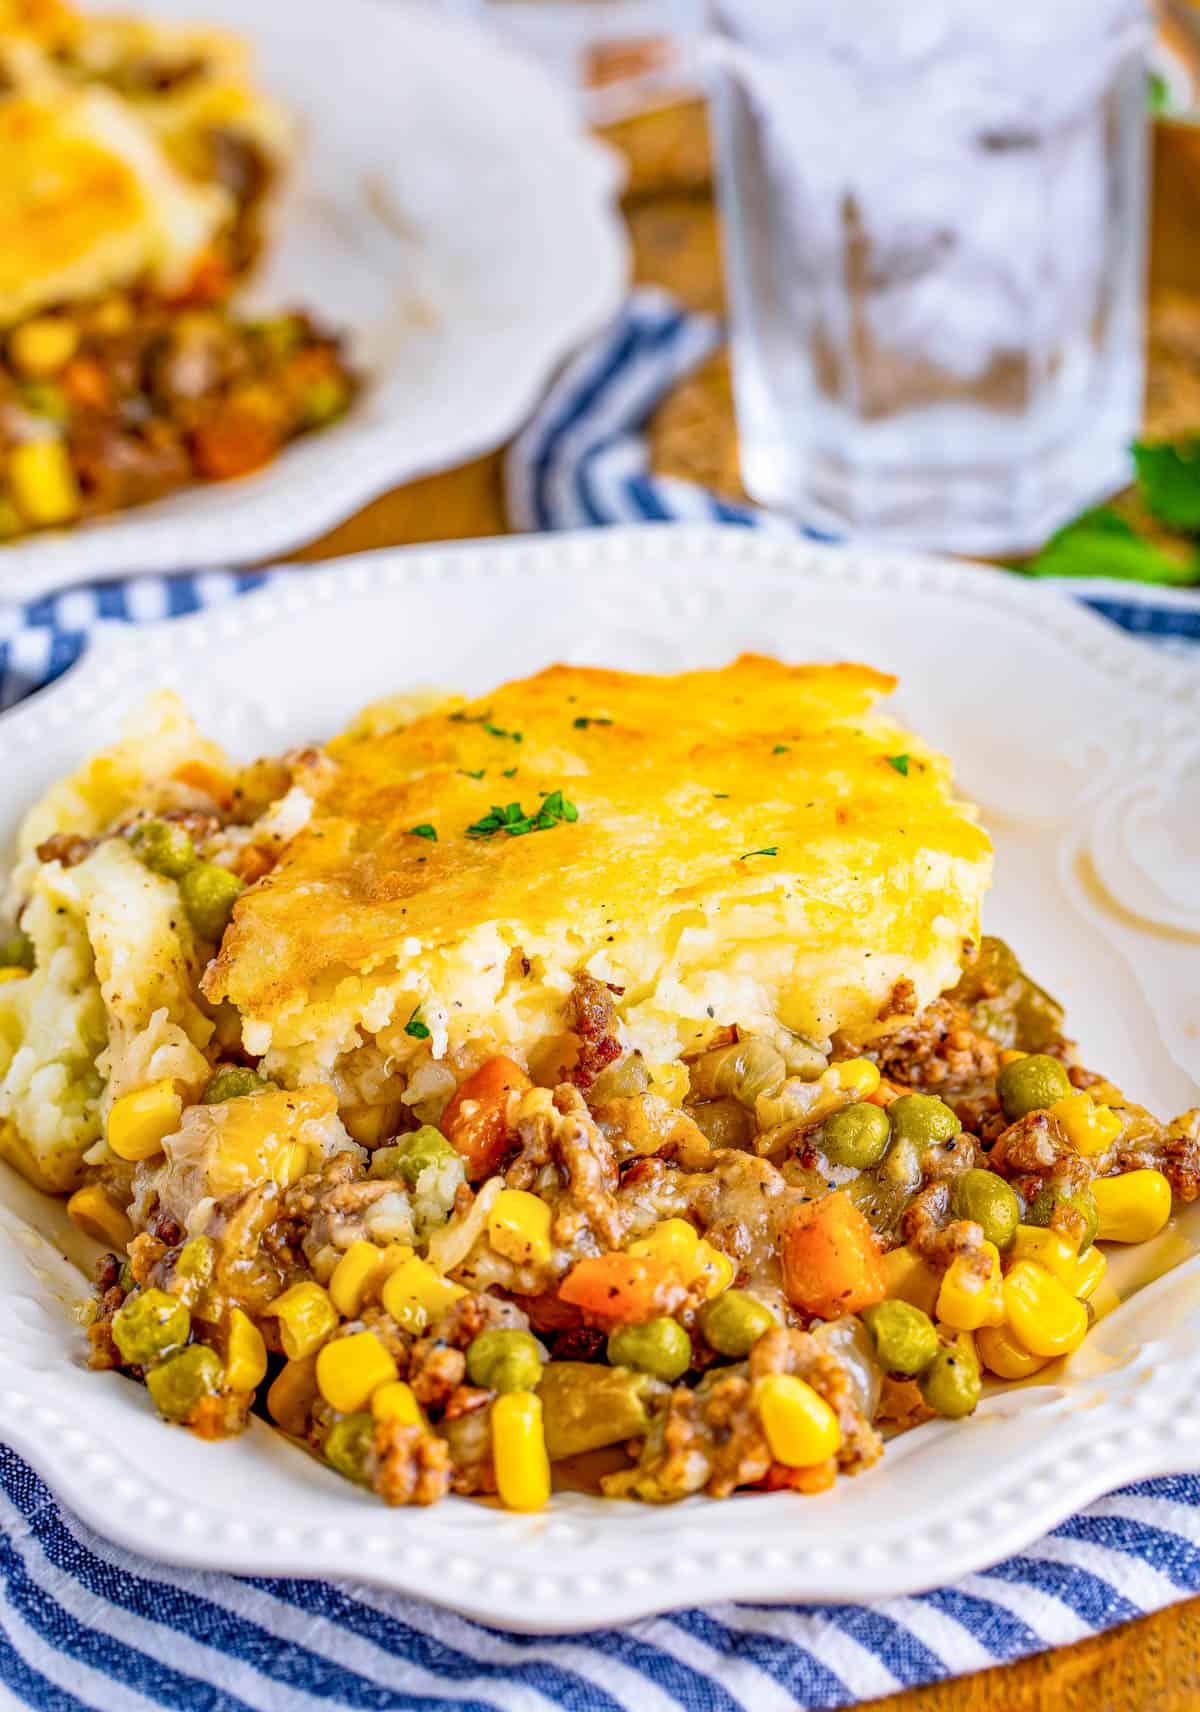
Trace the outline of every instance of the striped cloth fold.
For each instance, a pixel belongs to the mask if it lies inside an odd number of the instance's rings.
[[[355,1584],[232,1576],[171,1569],[108,1544],[69,1512],[20,1458],[0,1446],[0,1678],[10,1701],[50,1711],[178,1708],[182,1712],[391,1712],[453,1707],[508,1712],[694,1712],[765,1712],[846,1706],[1077,1640],[1200,1591],[1200,1477],[1148,1480],[1097,1502],[1014,1559],[929,1594],[859,1606],[722,1605],[690,1610],[579,1636],[538,1638],[502,1632],[408,1598]],[[507,459],[507,489],[515,527],[549,529],[650,519],[705,518],[782,531],[790,525],[650,471],[642,426],[658,399],[719,344],[718,323],[684,313],[660,292],[638,292],[613,327],[565,369]],[[10,705],[58,676],[81,654],[98,625],[172,617],[235,598],[286,570],[113,580],[0,609],[0,707]],[[1122,628],[1165,646],[1200,650],[1200,602],[1119,585],[1073,591]]]

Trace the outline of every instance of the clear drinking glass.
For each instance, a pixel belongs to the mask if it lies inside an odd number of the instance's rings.
[[[1128,445],[1140,422],[1147,123],[1144,55],[1150,19],[1140,0],[713,0],[716,121],[731,307],[735,388],[744,482],[755,499],[814,523],[892,542],[987,553],[1030,551],[1066,519],[1129,479]]]

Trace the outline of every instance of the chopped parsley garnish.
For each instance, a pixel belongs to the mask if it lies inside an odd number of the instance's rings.
[[[584,730],[592,725],[601,726],[611,726],[613,722],[611,718],[599,716],[578,716],[573,721],[574,728]]]
[[[772,857],[778,855],[778,847],[772,846],[768,847],[763,847],[745,853],[737,859],[743,861],[756,856],[768,856]]]
[[[489,709],[483,713],[475,715],[468,714],[463,710],[458,710],[452,713],[448,717],[451,722],[462,723],[474,723],[484,725],[491,717],[491,710]]]
[[[730,794],[726,792],[713,792],[712,795],[715,800],[727,800]]]
[[[772,755],[776,755],[788,752],[790,751],[790,746],[785,744],[777,744],[772,751]]]
[[[428,840],[436,842],[438,835],[435,827],[429,823],[422,823],[409,828],[410,834]]]
[[[411,1037],[418,1040],[424,1040],[430,1038],[430,1029],[421,1018],[421,1007],[417,1005],[405,1026],[404,1032]]]
[[[514,837],[541,830],[546,830],[564,822],[576,822],[579,812],[575,804],[564,798],[561,789],[545,794],[539,809],[532,813],[525,812],[517,801],[504,806],[492,805],[490,813],[467,828],[467,837],[487,838],[499,833]]]
[[[484,769],[473,770],[461,768],[458,771],[460,775],[476,780],[482,780],[484,776]]]
[[[483,730],[492,736],[503,739],[510,739],[516,743],[522,743],[524,734],[516,730],[511,731],[486,721],[483,724]]]
[[[885,757],[888,764],[900,775],[907,777],[909,772],[910,756],[906,753],[902,753]]]
[[[514,766],[510,768],[503,770],[501,777],[510,778],[516,775],[518,768]]]

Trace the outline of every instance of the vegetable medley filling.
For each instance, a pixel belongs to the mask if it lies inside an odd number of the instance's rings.
[[[168,702],[44,800],[27,819],[11,889],[20,925],[0,956],[0,1151],[44,1187],[67,1193],[70,1216],[104,1245],[89,1333],[92,1364],[142,1380],[162,1417],[210,1439],[236,1433],[254,1411],[388,1504],[430,1504],[451,1491],[536,1510],[558,1480],[649,1503],[751,1490],[815,1493],[876,1463],[888,1435],[933,1419],[971,1416],[987,1384],[1025,1381],[1075,1350],[1116,1297],[1105,1276],[1109,1244],[1148,1242],[1200,1191],[1200,1109],[1163,1123],[1081,1062],[1057,1006],[998,939],[971,940],[958,985],[922,1006],[903,977],[864,1037],[813,1038],[776,1022],[747,1029],[708,1014],[695,1048],[653,1064],[630,1038],[620,987],[580,968],[559,981],[566,1032],[500,1051],[494,1038],[446,1045],[442,994],[392,990],[386,1005],[367,992],[351,1034],[323,1059],[287,1054],[206,980],[249,913],[278,887],[290,845],[349,839],[325,798],[345,751],[309,749],[237,770]],[[412,824],[412,864],[477,862],[481,837],[497,862],[579,836],[598,816],[598,774],[574,767],[569,796],[539,787],[484,829],[465,812]],[[307,997],[305,1051],[334,1023],[347,968],[323,966]],[[558,720],[596,745],[610,737],[607,715],[573,713]],[[535,780],[540,736],[530,720],[519,747]],[[520,984],[534,971],[518,942],[503,950]],[[896,767],[871,769],[889,791],[910,787]],[[456,716],[425,725],[437,754]]]

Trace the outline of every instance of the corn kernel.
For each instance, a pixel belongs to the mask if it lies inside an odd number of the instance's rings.
[[[1057,1120],[1078,1153],[1085,1156],[1093,1156],[1107,1151],[1121,1135],[1122,1125],[1118,1115],[1105,1106],[1097,1106],[1089,1092],[1076,1092],[1057,1101],[1049,1109],[1049,1115]]]
[[[1003,1293],[1008,1325],[1014,1339],[1031,1354],[1050,1358],[1070,1353],[1081,1344],[1088,1328],[1087,1310],[1048,1270],[1032,1261],[1021,1260],[1011,1268],[1004,1279]]]
[[[1088,1300],[1103,1280],[1107,1269],[1107,1258],[1094,1244],[1077,1260],[1076,1271],[1073,1286],[1074,1293],[1079,1299]]]
[[[0,972],[0,983],[10,982],[26,978],[29,972],[24,967],[1,967]]]
[[[463,1288],[440,1275],[429,1263],[413,1255],[400,1262],[384,1283],[381,1294],[384,1309],[395,1318],[404,1319],[407,1305],[414,1303],[423,1309],[431,1321],[439,1317],[465,1292]]]
[[[504,1188],[496,1197],[488,1217],[489,1240],[496,1252],[516,1263],[544,1267],[549,1264],[551,1257],[551,1211],[548,1205],[537,1196],[526,1191]]]
[[[545,1446],[541,1401],[534,1392],[508,1392],[497,1397],[491,1412],[492,1450],[498,1493],[507,1509],[530,1511],[542,1508],[550,1497],[551,1485],[550,1465]]]
[[[297,1142],[288,1142],[278,1149],[271,1162],[271,1177],[280,1188],[288,1189],[310,1169],[309,1150],[304,1144]]]
[[[363,1408],[376,1388],[397,1378],[396,1362],[379,1338],[368,1329],[323,1344],[316,1357],[316,1375],[318,1387],[326,1402],[341,1413],[352,1413]]]
[[[970,1257],[963,1255],[957,1256],[946,1270],[939,1290],[936,1307],[937,1318],[957,1331],[975,1331],[983,1327],[1001,1325],[1005,1317],[999,1256],[996,1245],[985,1241],[981,1247],[990,1262],[987,1276],[981,1279],[974,1270]]]
[[[299,1438],[307,1432],[310,1407],[317,1394],[315,1371],[315,1356],[289,1361],[269,1387],[267,1394],[267,1408],[272,1418],[285,1431]]]
[[[773,1458],[788,1467],[809,1467],[824,1461],[839,1450],[842,1440],[841,1426],[829,1404],[804,1380],[790,1374],[773,1374],[759,1379],[754,1386],[754,1400]]]
[[[363,1239],[353,1241],[335,1266],[327,1286],[330,1297],[339,1314],[348,1319],[356,1318],[373,1288],[379,1281],[384,1252],[376,1245]]]
[[[133,1226],[123,1210],[116,1205],[99,1185],[93,1183],[84,1186],[71,1195],[67,1203],[68,1215],[80,1230],[93,1239],[119,1251],[123,1251],[134,1236]]]
[[[636,1257],[660,1260],[674,1266],[685,1280],[691,1277],[696,1269],[699,1238],[697,1231],[687,1220],[675,1217],[662,1221],[656,1225],[649,1235],[628,1245],[627,1253]]]
[[[1007,1381],[1029,1377],[1046,1365],[1048,1358],[1032,1354],[1016,1341],[1006,1326],[982,1327],[976,1334],[976,1348],[983,1364],[990,1372]]]
[[[80,501],[79,492],[67,449],[59,439],[47,438],[22,442],[11,449],[8,462],[8,482],[12,499],[27,522],[36,526],[52,526],[70,521],[78,515]]]
[[[225,1367],[226,1382],[233,1391],[254,1392],[265,1376],[267,1368],[267,1354],[262,1334],[254,1323],[242,1309],[235,1307],[231,1311],[227,1335]]]
[[[123,1096],[114,1102],[107,1119],[106,1138],[109,1146],[119,1158],[132,1162],[146,1159],[161,1153],[163,1138],[178,1129],[182,1113],[182,1102],[171,1079],[161,1079]]]
[[[9,355],[17,370],[28,377],[47,377],[62,369],[75,353],[79,342],[79,331],[68,319],[49,315],[35,317],[14,329],[8,340]]]
[[[281,1343],[289,1360],[297,1361],[315,1353],[338,1325],[338,1315],[326,1291],[315,1282],[305,1281],[291,1287],[272,1302],[266,1311],[279,1318]]]
[[[1099,1239],[1131,1243],[1144,1241],[1158,1234],[1168,1222],[1171,1210],[1171,1189],[1167,1178],[1157,1170],[1141,1169],[1113,1177],[1092,1179],[1091,1187],[1099,1217],[1098,1235]]]
[[[943,1276],[906,1245],[887,1252],[882,1261],[886,1285],[886,1295],[909,1303],[931,1316],[934,1314]]]
[[[427,1424],[422,1410],[410,1385],[402,1380],[392,1380],[383,1383],[372,1392],[370,1400],[371,1412],[377,1420],[394,1419],[404,1424],[424,1428]]]
[[[881,1077],[879,1069],[871,1060],[860,1057],[842,1062],[832,1067],[833,1075],[837,1086],[851,1095],[854,1100],[861,1102],[869,1099],[880,1087]]]
[[[736,1265],[729,1256],[703,1238],[697,1245],[697,1266],[693,1277],[703,1277],[705,1284],[705,1298],[710,1299],[720,1294],[731,1285],[736,1274]]]
[[[1010,1264],[1023,1260],[1031,1261],[1043,1267],[1062,1283],[1073,1294],[1077,1294],[1077,1281],[1080,1262],[1076,1247],[1057,1232],[1047,1228],[1020,1224],[1014,1237],[1005,1258]]]

